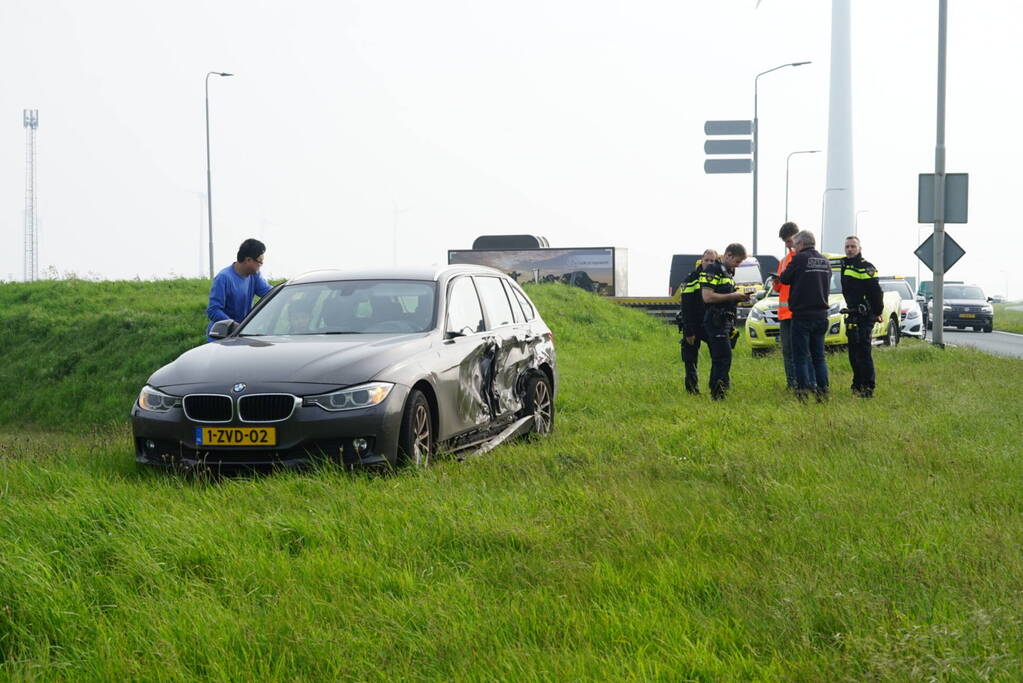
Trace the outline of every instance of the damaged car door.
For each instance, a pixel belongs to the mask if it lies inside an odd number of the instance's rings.
[[[495,408],[495,417],[501,418],[513,415],[522,409],[519,380],[525,373],[530,362],[530,331],[524,320],[521,308],[509,292],[510,285],[504,282],[501,277],[476,275],[474,277],[484,308],[488,330],[494,335],[499,346],[493,365],[493,381],[490,386]]]
[[[467,275],[454,278],[448,285],[445,314],[442,319],[444,334],[438,352],[442,364],[437,373],[440,433],[444,439],[489,425],[495,413],[489,387],[492,382],[493,364],[498,348],[495,335],[488,333],[479,297],[471,277]]]

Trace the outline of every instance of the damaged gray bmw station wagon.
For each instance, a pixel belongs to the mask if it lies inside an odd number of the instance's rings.
[[[424,466],[438,448],[453,452],[490,443],[494,438],[528,432],[547,434],[553,429],[557,371],[552,334],[519,284],[497,270],[475,266],[455,266],[428,270],[320,271],[306,274],[273,289],[241,324],[226,320],[214,324],[210,335],[218,340],[189,351],[151,375],[131,412],[137,460],[146,464],[170,466],[204,466],[225,469],[304,465],[318,459],[351,465],[411,463]]]

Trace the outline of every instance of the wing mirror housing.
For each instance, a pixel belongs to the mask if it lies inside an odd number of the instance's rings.
[[[223,339],[234,333],[238,327],[238,323],[230,319],[224,319],[214,323],[210,329],[209,336],[214,339]]]

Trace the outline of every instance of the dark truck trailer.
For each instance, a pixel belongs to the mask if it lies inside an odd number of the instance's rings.
[[[695,267],[697,261],[702,259],[702,254],[673,254],[669,279],[668,296],[674,296],[685,278]],[[760,265],[760,273],[763,279],[776,272],[779,264],[779,259],[771,255],[758,254],[754,256]]]
[[[585,248],[540,248],[448,250],[448,264],[465,264],[489,266],[502,271],[519,283],[538,282],[559,282],[578,287],[599,295],[613,297],[627,295],[627,250],[623,248],[607,247]]]

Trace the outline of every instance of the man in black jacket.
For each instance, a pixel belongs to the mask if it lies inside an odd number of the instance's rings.
[[[699,394],[699,385],[697,369],[701,341],[707,342],[703,327],[703,321],[705,310],[701,292],[700,276],[705,267],[717,260],[717,253],[709,248],[703,254],[702,259],[696,262],[695,269],[683,280],[679,314],[677,318],[679,330],[683,335],[680,341],[682,359],[685,367],[685,390],[691,394]]]
[[[851,236],[846,238],[844,245],[846,257],[842,259],[842,289],[848,311],[846,322],[849,361],[853,372],[852,390],[855,395],[865,398],[872,398],[875,385],[875,372],[871,354],[872,331],[875,323],[882,321],[883,303],[883,294],[879,284],[876,268],[870,263],[863,259],[859,237]]]
[[[796,396],[801,401],[805,401],[811,391],[815,391],[818,401],[825,401],[828,395],[829,381],[824,349],[824,339],[828,325],[828,300],[832,273],[829,260],[815,249],[815,238],[812,232],[804,230],[796,234],[793,239],[794,248],[797,252],[780,277],[782,284],[791,285],[789,307],[792,314],[792,353],[797,382]]]

